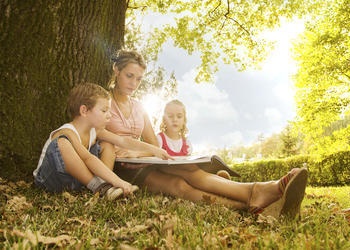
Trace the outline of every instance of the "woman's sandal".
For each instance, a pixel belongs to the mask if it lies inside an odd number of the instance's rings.
[[[256,214],[261,214],[265,216],[271,216],[277,218],[282,216],[294,219],[298,213],[300,216],[300,208],[302,201],[304,197],[306,185],[307,184],[308,172],[306,168],[300,168],[293,173],[289,173],[281,178],[279,182],[279,188],[282,197],[265,208],[255,207],[249,207],[249,212]],[[252,190],[252,194],[254,189],[255,185],[253,183]]]

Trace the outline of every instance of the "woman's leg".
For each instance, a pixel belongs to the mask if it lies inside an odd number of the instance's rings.
[[[235,209],[241,210],[247,208],[246,203],[229,199],[195,188],[187,183],[183,178],[171,174],[167,174],[157,170],[154,170],[148,174],[144,181],[143,186],[147,188],[150,192],[157,193],[163,193],[195,202],[202,201],[210,203],[217,203],[221,204],[226,205]]]
[[[203,191],[225,197],[233,200],[242,202],[251,206],[261,207],[265,207],[277,200],[281,197],[278,181],[274,181],[254,183],[244,183],[236,182],[222,178],[221,177],[204,171],[195,165],[187,165],[182,167],[166,168],[162,168],[161,171],[170,174],[176,175],[184,179],[190,185]],[[254,184],[254,190],[252,189]]]

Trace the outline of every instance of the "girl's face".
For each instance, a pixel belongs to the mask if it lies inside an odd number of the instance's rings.
[[[110,110],[110,106],[111,104],[110,99],[102,98],[98,98],[94,107],[90,110],[88,110],[88,114],[93,127],[97,129],[100,129],[105,128],[106,124],[110,121],[111,115]]]
[[[131,95],[136,91],[140,84],[145,70],[139,65],[135,63],[129,63],[123,69],[119,71],[117,67],[113,67],[116,75],[117,83],[117,88],[119,92],[119,94],[126,95]]]
[[[169,104],[165,109],[163,120],[165,125],[166,125],[166,132],[171,133],[180,133],[183,128],[184,128],[185,124],[185,114],[184,109],[181,105],[175,104]]]

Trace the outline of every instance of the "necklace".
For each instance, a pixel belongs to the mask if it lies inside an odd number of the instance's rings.
[[[130,134],[134,139],[138,139],[141,137],[137,134],[135,118],[133,112],[133,103],[130,98],[128,98],[128,102],[126,104],[122,105],[121,104],[116,97],[114,93],[113,94],[113,99],[115,102],[119,112],[118,111],[118,115],[121,121],[122,121],[125,128],[130,128]]]

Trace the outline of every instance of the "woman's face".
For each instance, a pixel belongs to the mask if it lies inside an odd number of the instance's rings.
[[[119,71],[117,67],[113,67],[116,75],[117,83],[117,88],[119,92],[119,94],[126,95],[132,95],[134,91],[136,91],[140,84],[145,70],[139,65],[135,63],[129,63],[129,64],[120,71]]]

